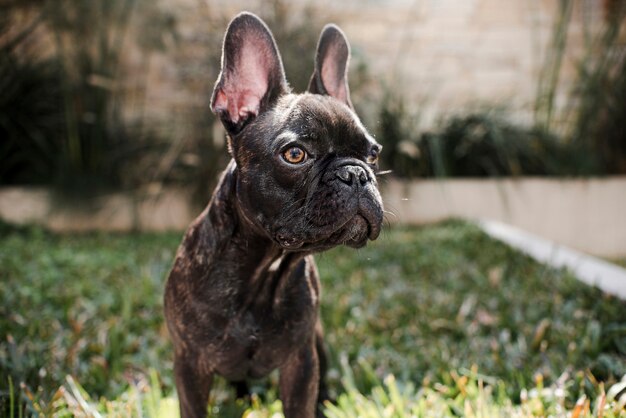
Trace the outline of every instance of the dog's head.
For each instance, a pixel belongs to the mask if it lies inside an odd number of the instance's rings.
[[[365,245],[368,239],[376,239],[381,229],[383,209],[375,175],[378,157],[382,147],[368,133],[353,110],[347,80],[349,45],[342,31],[334,25],[328,25],[322,30],[317,49],[313,73],[307,93],[292,94],[286,80],[280,55],[271,32],[259,18],[249,13],[241,13],[230,23],[225,36],[222,55],[222,68],[213,93],[211,107],[221,120],[229,135],[229,149],[236,163],[237,197],[242,214],[282,247],[289,250],[317,251],[341,244],[357,247]]]

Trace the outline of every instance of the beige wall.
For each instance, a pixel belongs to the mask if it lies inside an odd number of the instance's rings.
[[[367,63],[376,89],[386,85],[398,88],[407,96],[415,111],[419,111],[426,127],[443,115],[474,110],[480,107],[505,107],[516,120],[530,121],[537,88],[537,79],[552,33],[559,0],[349,0],[343,1],[319,0],[314,3],[302,0],[291,2],[286,1],[292,8],[301,9],[308,4],[314,4],[322,19],[336,22],[345,30],[353,45],[353,55]],[[177,0],[162,3],[178,19],[181,36],[177,44],[164,53],[152,54],[148,57],[135,56],[136,75],[147,85],[145,114],[159,122],[174,118],[178,122],[184,122],[192,109],[207,110],[207,100],[217,71],[206,60],[210,48],[219,49],[219,45],[208,41],[209,37],[222,33],[227,20],[240,10],[247,10],[266,15],[273,2],[263,1],[215,0]],[[574,10],[569,33],[569,53],[565,56],[561,93],[556,102],[563,107],[583,45],[584,19],[590,28],[602,20],[602,0],[579,0]],[[278,45],[283,50],[290,45]]]
[[[419,112],[425,128],[444,115],[476,110],[481,107],[505,107],[516,120],[530,121],[537,90],[537,81],[553,30],[560,0],[315,0],[282,0],[290,9],[293,19],[307,19],[306,8],[315,9],[319,27],[332,20],[343,28],[352,43],[354,63],[365,62],[371,77],[367,98],[356,101],[357,105],[375,107],[376,93],[389,86],[403,93],[414,111]],[[123,79],[115,82],[115,88],[124,94],[124,116],[129,120],[146,119],[145,128],[175,141],[193,136],[199,120],[209,112],[208,101],[219,69],[217,60],[222,36],[228,21],[239,11],[248,10],[261,15],[272,15],[273,0],[156,0],[163,10],[172,15],[177,23],[177,40],[168,33],[163,34],[164,50],[146,52],[133,43],[132,27],[126,38],[122,59]],[[585,28],[596,28],[603,18],[603,0],[571,0],[576,4],[569,29],[568,52],[565,56],[557,104],[564,107],[583,48]],[[41,29],[41,55],[55,48],[50,35]],[[24,25],[32,20],[33,15],[23,15]],[[291,47],[287,44],[279,46],[283,51]],[[305,59],[313,61],[313,51]]]
[[[390,221],[406,224],[421,224],[439,221],[452,217],[474,220],[490,220],[503,222],[550,240],[590,254],[615,257],[626,255],[626,177],[615,177],[602,179],[583,179],[575,180],[536,178],[506,179],[499,180],[491,179],[426,180],[407,182],[392,180],[386,183],[383,194]]]

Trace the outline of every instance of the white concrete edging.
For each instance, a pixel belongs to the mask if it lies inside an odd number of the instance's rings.
[[[514,227],[498,222],[482,220],[478,222],[479,226],[489,235],[525,253],[540,262],[556,268],[567,268],[581,281],[592,286],[596,286],[605,292],[626,300],[626,269],[592,256],[587,255],[550,241],[533,235]]]

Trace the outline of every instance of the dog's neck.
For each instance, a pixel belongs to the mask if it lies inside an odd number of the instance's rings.
[[[225,264],[230,269],[235,269],[233,277],[249,278],[251,284],[258,282],[260,277],[268,276],[268,272],[279,269],[286,263],[290,264],[300,260],[306,256],[305,252],[299,253],[287,252],[274,241],[256,224],[246,217],[237,198],[236,189],[238,172],[233,159],[225,171],[206,211],[201,217],[203,221],[197,225],[201,230],[201,247],[207,245],[213,248],[203,248],[203,252],[213,254],[213,259],[204,261],[213,265]],[[242,249],[246,256],[242,258]]]

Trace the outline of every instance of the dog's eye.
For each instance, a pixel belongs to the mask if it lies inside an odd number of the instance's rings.
[[[373,149],[370,153],[366,158],[366,162],[371,165],[375,165],[378,161],[379,154],[378,151],[379,150]]]
[[[282,156],[285,161],[291,164],[299,164],[303,162],[306,158],[306,152],[298,147],[292,147],[283,152]]]

